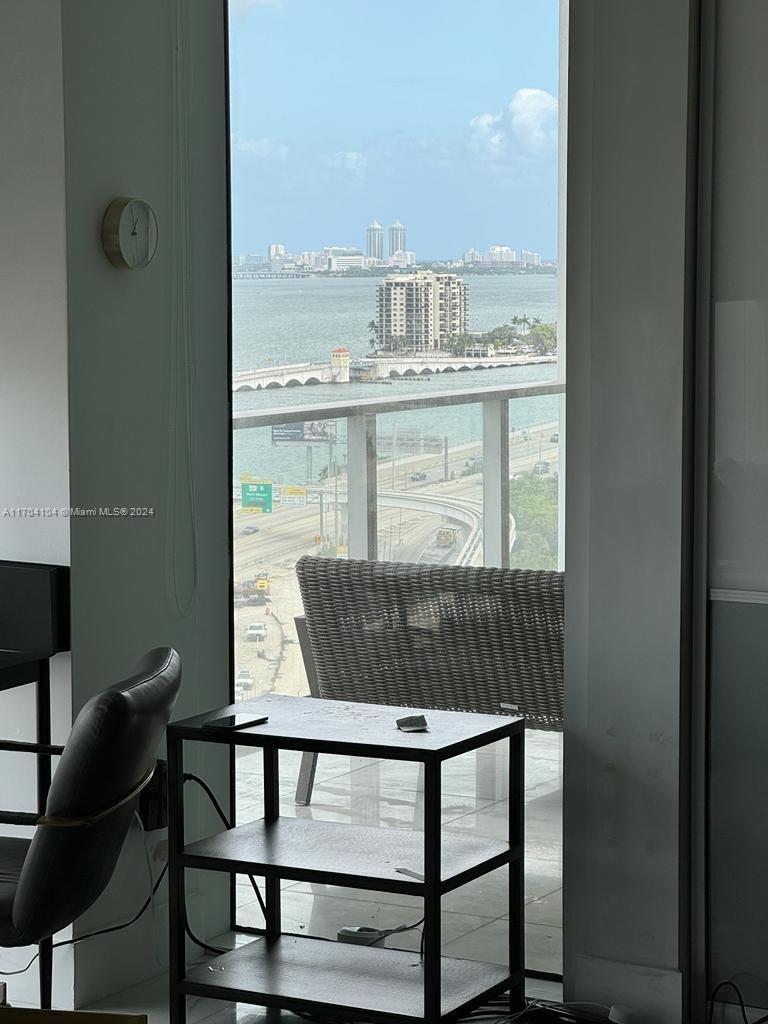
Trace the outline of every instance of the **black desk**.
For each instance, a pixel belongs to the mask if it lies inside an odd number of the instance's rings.
[[[36,742],[0,740],[0,750],[37,755],[37,808],[35,812],[9,811],[0,810],[0,824],[34,825],[44,810],[51,779],[51,756],[62,753],[63,747],[51,744],[51,711],[49,659],[55,654],[69,649],[70,642],[69,615],[69,567],[48,564],[0,561],[0,692],[31,683],[36,683]]]
[[[51,756],[61,754],[63,747],[51,744],[50,676],[48,657],[44,654],[32,652],[0,652],[0,691],[6,690],[30,683],[36,683],[36,742],[0,740],[0,751],[10,751],[22,753],[35,753],[37,757],[37,810],[33,812],[0,810],[0,824],[25,825],[35,825],[37,818],[45,812],[45,805],[51,780]]]

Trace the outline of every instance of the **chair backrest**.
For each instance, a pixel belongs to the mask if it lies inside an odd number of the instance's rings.
[[[111,878],[137,803],[138,791],[154,767],[155,756],[177,696],[181,680],[181,658],[173,648],[156,648],[143,657],[131,678],[92,697],[78,713],[51,785],[44,820],[49,823],[38,825],[23,866],[13,905],[12,922],[20,943],[35,942],[69,925],[97,899]]]
[[[564,574],[557,572],[327,559],[305,556],[296,565],[321,698],[488,713],[524,714],[529,728],[562,729],[563,709]]]

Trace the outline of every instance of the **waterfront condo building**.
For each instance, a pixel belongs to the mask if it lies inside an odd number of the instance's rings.
[[[389,256],[391,257],[398,253],[406,251],[406,229],[398,219],[389,227]]]
[[[454,274],[437,274],[431,271],[415,271],[411,273],[388,275],[377,287],[377,337],[380,348],[393,350],[401,347],[417,351],[428,351],[442,348],[447,339],[467,332],[467,294],[465,282]]]
[[[384,228],[375,220],[366,228],[366,257],[382,260],[384,257]]]

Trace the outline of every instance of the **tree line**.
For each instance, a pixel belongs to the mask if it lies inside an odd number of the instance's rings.
[[[524,314],[511,317],[509,322],[478,334],[463,333],[451,336],[442,343],[441,350],[458,356],[479,349],[490,350],[503,349],[517,353],[530,352],[539,355],[553,355],[557,348],[557,323],[544,323],[541,318]],[[407,337],[387,335],[381,339],[378,322],[372,319],[368,325],[371,349],[392,353],[404,353],[414,350]]]

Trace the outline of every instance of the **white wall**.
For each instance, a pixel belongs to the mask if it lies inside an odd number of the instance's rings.
[[[17,518],[6,513],[18,507],[61,509],[69,507],[67,397],[67,349],[63,111],[61,89],[61,31],[59,3],[48,0],[5,0],[0,35],[0,88],[4,99],[0,107],[0,239],[0,479],[0,558],[63,563],[69,562],[69,522],[65,516]]]
[[[69,508],[69,483],[64,141],[62,90],[61,18],[59,0],[4,0],[0,14],[0,213],[0,559],[69,564],[69,519],[60,512]],[[36,800],[34,759],[26,755],[0,754],[0,807],[34,811]],[[34,686],[0,693],[0,717],[4,739],[34,739]],[[51,664],[54,740],[61,742],[67,733],[70,719],[70,656],[58,655]],[[65,950],[56,954],[55,999],[60,1006],[72,1005],[72,953]],[[35,966],[28,973],[9,980],[9,993],[15,1004],[34,1003],[39,993]],[[0,970],[13,970],[27,964],[35,949],[0,950]],[[12,510],[22,508],[49,509],[59,515],[19,517]],[[3,827],[3,832],[27,833]]]
[[[626,1004],[640,1021],[677,1024],[684,1019],[686,884],[684,870],[687,853],[681,841],[687,814],[680,710],[686,685],[683,630],[686,544],[685,504],[689,323],[689,100],[690,4],[686,0],[580,0],[571,4],[568,144],[567,419],[568,450],[566,536],[566,719],[564,781],[564,967],[567,998]]]
[[[77,709],[93,693],[130,672],[137,657],[153,645],[172,644],[183,658],[183,685],[176,716],[225,704],[229,677],[229,559],[227,326],[228,322],[227,191],[223,4],[166,0],[81,0],[63,7],[64,88],[66,133],[69,369],[72,504],[83,506],[150,506],[155,514],[145,518],[79,519],[72,522],[73,705]],[[83,1005],[160,969],[152,949],[152,920],[149,915],[128,932],[76,947],[76,1005]],[[160,229],[157,255],[145,271],[120,271],[107,262],[100,244],[100,222],[107,204],[116,196],[138,196],[153,205]],[[146,869],[137,839],[132,839],[119,875],[105,898],[76,926],[81,931],[127,918],[147,894]],[[227,881],[208,875],[190,909],[195,928],[209,935],[228,927]],[[218,757],[199,755],[198,766],[226,796],[227,770],[221,750]],[[198,814],[214,829],[211,815]]]

